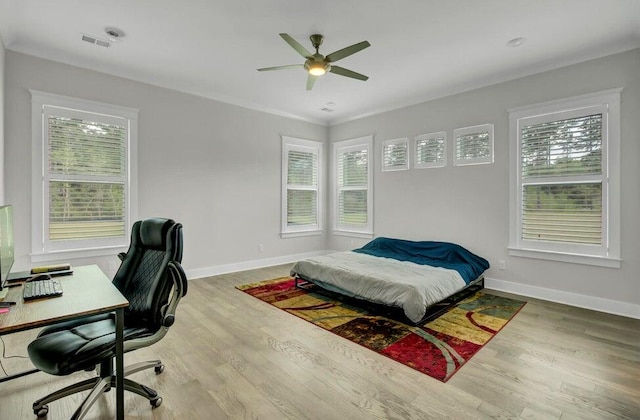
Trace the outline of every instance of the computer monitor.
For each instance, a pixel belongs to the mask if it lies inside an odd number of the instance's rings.
[[[14,246],[13,223],[13,207],[10,205],[0,206],[0,291],[5,286],[11,269],[14,262]]]

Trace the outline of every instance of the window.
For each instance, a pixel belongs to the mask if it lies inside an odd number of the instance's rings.
[[[408,149],[408,138],[400,138],[402,139],[387,140],[382,143],[382,171],[390,171],[407,170],[409,166]]]
[[[455,142],[455,146],[454,165],[458,166],[463,165],[468,165],[493,163],[493,130],[493,124],[485,124],[470,127],[455,129],[453,135]]]
[[[322,204],[320,187],[322,160],[322,143],[282,136],[283,159],[282,216],[282,236],[286,237],[321,233],[321,212]]]
[[[447,165],[446,146],[446,141],[447,139],[446,132],[436,132],[438,133],[425,134],[415,137],[415,154],[416,158],[415,163],[415,168],[428,168],[443,167]]]
[[[619,107],[620,101],[619,90],[584,96],[563,101],[541,104],[510,111],[510,124],[513,149],[511,159],[513,205],[512,212],[511,254],[607,266],[619,266]]]
[[[135,215],[135,172],[133,167],[137,128],[137,111],[130,109],[39,92],[32,90],[33,171],[34,181],[33,185],[32,262],[112,254],[113,248],[127,247],[132,219]]]
[[[336,181],[335,196],[335,233],[349,235],[365,237],[371,237],[373,233],[372,211],[371,166],[372,135],[360,138],[334,143],[333,147],[334,164]]]

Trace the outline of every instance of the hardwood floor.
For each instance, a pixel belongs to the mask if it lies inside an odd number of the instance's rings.
[[[236,290],[233,286],[287,275],[290,266],[286,265],[189,281],[189,293],[178,307],[176,323],[165,338],[154,346],[127,354],[124,363],[160,358],[167,365],[164,373],[156,375],[151,371],[137,373],[131,377],[156,389],[165,401],[155,410],[141,397],[125,393],[127,419],[462,419],[485,418],[566,419],[640,419],[640,321],[533,299],[524,308],[504,329],[445,384],[323,330]],[[85,373],[60,378],[39,373],[0,384],[0,419],[35,419],[30,406],[36,398],[91,374]],[[50,405],[49,419],[69,418],[82,398],[72,395]],[[87,417],[92,419],[113,418],[115,413],[115,393],[109,391],[92,409]],[[26,355],[26,345],[35,333],[27,332],[4,337],[6,355]],[[1,358],[2,364],[9,374],[29,367],[29,359]]]

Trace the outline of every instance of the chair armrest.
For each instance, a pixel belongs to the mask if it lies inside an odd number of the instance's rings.
[[[138,348],[148,346],[162,339],[166,334],[175,321],[175,314],[177,306],[180,300],[186,293],[188,280],[184,271],[180,263],[171,260],[168,264],[168,274],[173,282],[173,289],[168,303],[163,306],[163,317],[161,322],[162,327],[151,336],[124,341],[124,353]]]
[[[175,321],[175,313],[178,303],[182,297],[186,295],[188,287],[188,281],[185,273],[180,263],[176,261],[170,261],[168,264],[169,274],[174,284],[173,292],[164,312],[162,323],[164,327],[170,327]]]
[[[120,261],[124,261],[124,259],[126,255],[126,253],[125,252],[121,252],[117,254],[117,255],[120,260]]]

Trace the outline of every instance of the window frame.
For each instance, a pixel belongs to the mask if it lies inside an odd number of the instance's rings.
[[[110,255],[128,247],[131,227],[137,216],[137,158],[138,110],[130,108],[34,90],[30,90],[32,106],[32,215],[31,262],[41,262]],[[125,232],[122,237],[112,238],[74,240],[52,243],[47,238],[48,226],[48,196],[49,186],[45,185],[48,181],[48,146],[44,143],[48,140],[45,118],[45,107],[60,109],[64,113],[77,116],[92,114],[104,122],[124,119],[127,126],[127,137],[125,167]]]
[[[391,172],[407,170],[409,169],[410,152],[409,151],[409,138],[397,138],[383,141],[381,147],[381,154],[382,172]],[[386,156],[386,150],[387,146],[394,146],[401,145],[404,144],[405,148],[405,165],[388,166],[385,160]]]
[[[369,135],[362,137],[336,142],[332,146],[332,166],[333,182],[334,186],[333,191],[333,234],[340,236],[348,236],[362,238],[373,238],[373,172],[373,135]],[[366,188],[360,188],[367,191],[367,223],[360,226],[339,223],[339,194],[342,189],[338,184],[338,170],[339,154],[364,149],[367,151],[367,183]],[[351,188],[343,188],[346,190]]]
[[[324,165],[323,152],[323,143],[316,141],[303,139],[287,136],[281,136],[282,142],[282,180],[281,193],[282,197],[281,210],[281,237],[284,238],[304,236],[318,235],[322,234],[323,224],[323,210],[324,206],[323,191],[323,179],[324,175],[323,170]],[[290,188],[288,182],[288,151],[293,150],[316,153],[317,175],[317,185],[313,188],[297,186],[295,189],[308,189],[315,190],[317,195],[316,200],[316,211],[317,223],[313,224],[288,226],[288,191]]]
[[[471,165],[490,164],[494,163],[494,125],[491,123],[487,123],[478,125],[453,129],[453,140],[454,144],[453,149],[453,166],[464,166]],[[479,133],[488,132],[489,136],[489,156],[479,157],[480,158],[458,159],[459,139],[460,136],[464,136],[472,134],[479,134]]]
[[[414,167],[418,169],[447,167],[447,134],[444,130],[443,131],[425,134],[421,134],[414,137],[413,141],[415,158],[414,163]],[[420,155],[418,152],[418,142],[425,140],[438,139],[443,138],[442,151],[443,159],[431,162],[418,162]]]
[[[605,91],[515,108],[509,109],[510,155],[510,241],[508,250],[510,255],[521,257],[534,258],[614,268],[620,268],[620,103],[620,94],[622,89],[614,89]],[[526,240],[522,238],[522,210],[523,202],[521,192],[524,184],[521,165],[521,126],[538,123],[557,121],[591,115],[602,112],[602,142],[601,147],[602,163],[602,245],[590,245],[561,242]],[[559,177],[556,181],[578,182],[594,178],[580,175]]]

